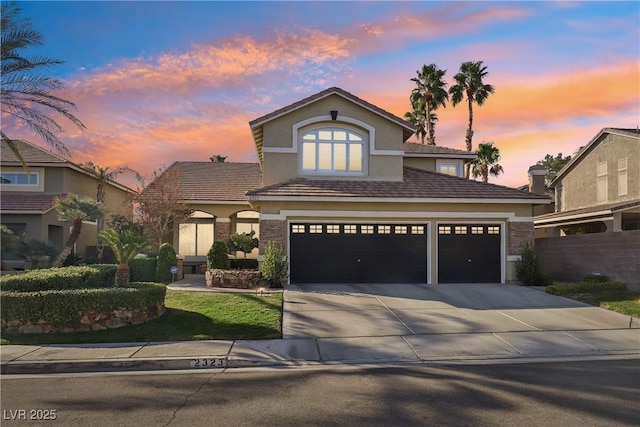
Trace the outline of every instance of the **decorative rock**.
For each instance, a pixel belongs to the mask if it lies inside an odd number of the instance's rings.
[[[13,319],[8,321],[8,327],[11,328],[18,327],[22,325],[23,323],[19,320]]]
[[[19,330],[23,333],[43,333],[43,329],[41,325],[24,325],[19,328]]]
[[[94,323],[90,325],[91,330],[95,330],[93,331],[100,330],[106,330],[107,328],[106,326],[100,323]]]
[[[136,325],[144,323],[148,320],[147,316],[141,314],[137,314],[133,316],[132,316],[130,320],[130,323],[134,325]]]
[[[62,326],[64,327],[60,327],[54,332],[65,333],[69,333],[76,332],[76,328],[72,326]]]
[[[90,325],[86,324],[81,324],[83,325],[79,325],[75,328],[77,332],[87,332],[91,331],[91,329]]]
[[[113,319],[108,319],[106,322],[106,327],[110,329],[119,328],[125,326],[126,323],[121,319],[119,318],[111,318]]]
[[[92,320],[86,315],[81,318],[80,323],[83,325],[90,325],[92,322]]]

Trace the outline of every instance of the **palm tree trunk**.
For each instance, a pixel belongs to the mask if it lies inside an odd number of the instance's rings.
[[[473,127],[472,129],[473,123],[473,99],[467,93],[468,103],[469,117],[468,130],[467,128],[465,143],[466,141],[466,148],[468,152],[472,152],[472,147]],[[465,170],[465,178],[469,179],[470,175],[471,163],[467,163]]]
[[[52,267],[61,267],[66,259],[71,253],[75,244],[77,241],[80,235],[82,227],[82,219],[74,219],[71,226],[71,231],[69,237],[62,250],[54,262]]]
[[[100,232],[104,229],[104,213],[97,219],[97,232],[98,236],[96,244],[97,257],[100,263],[103,261],[104,245],[102,240],[99,236]],[[99,182],[97,188],[97,192],[96,199],[102,207],[104,207],[105,193],[103,182]]]
[[[435,144],[432,138],[433,138],[434,131],[432,125],[430,118],[431,116],[431,108],[430,103],[428,98],[426,98],[425,101],[425,109],[426,117],[425,121],[426,129],[428,137],[427,142],[430,145],[435,145]]]
[[[128,264],[119,264],[117,267],[115,279],[115,287],[127,286],[129,284],[130,276],[130,270]]]

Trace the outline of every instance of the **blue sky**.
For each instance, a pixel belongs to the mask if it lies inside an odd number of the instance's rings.
[[[118,166],[126,163],[144,173],[177,160],[207,160],[214,152],[229,155],[229,161],[257,161],[248,121],[331,86],[338,86],[401,117],[409,108],[410,80],[422,65],[433,63],[448,71],[445,78],[450,84],[462,61],[483,60],[490,71],[486,81],[496,86],[496,92],[476,113],[474,144],[491,140],[501,149],[505,174],[490,181],[510,186],[526,182],[526,169],[549,152],[569,154],[589,141],[603,127],[637,127],[640,123],[640,3],[636,2],[555,2],[19,2],[24,14],[44,36],[45,45],[30,52],[64,60],[65,64],[49,71],[65,82],[64,96],[77,104],[76,114],[88,128],[81,133],[69,126],[61,138],[77,162],[89,160],[104,166]],[[438,111],[437,145],[463,149],[467,117],[465,108],[448,106]]]

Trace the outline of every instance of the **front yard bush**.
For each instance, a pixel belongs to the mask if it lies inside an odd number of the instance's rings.
[[[621,282],[616,282],[586,281],[563,285],[556,285],[548,286],[545,291],[550,294],[563,296],[568,295],[584,293],[602,292],[607,291],[625,292],[627,289],[625,284]]]
[[[128,287],[112,287],[95,289],[83,289],[43,290],[32,292],[4,291],[0,293],[0,303],[2,307],[2,320],[5,325],[11,321],[17,319],[35,324],[42,321],[55,325],[79,324],[84,313],[91,311],[102,313],[118,310],[155,310],[159,302],[164,303],[166,289],[165,285],[154,283],[130,283]]]
[[[130,282],[154,282],[155,280],[157,262],[156,258],[137,258],[129,261],[130,275]]]
[[[162,283],[171,283],[173,279],[173,275],[170,270],[172,266],[176,266],[177,260],[176,250],[169,243],[164,243],[160,246],[157,258],[155,281]]]
[[[550,280],[543,274],[540,261],[532,246],[527,245],[524,250],[519,261],[517,261],[515,266],[517,279],[526,286],[544,286],[550,284]]]
[[[0,276],[0,290],[5,291],[29,292],[40,291],[91,288],[112,287],[115,279],[116,265],[104,264],[95,264],[97,265],[67,267],[28,271],[16,274]]]
[[[230,265],[229,257],[228,256],[229,250],[227,244],[223,241],[215,241],[209,250],[207,256],[207,265],[208,269],[228,269]]]
[[[231,268],[234,269],[257,269],[258,267],[258,260],[256,259],[232,259],[231,262]]]

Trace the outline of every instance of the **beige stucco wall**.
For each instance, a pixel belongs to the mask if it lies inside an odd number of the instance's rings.
[[[562,187],[563,200],[561,204],[563,211],[588,207],[598,205],[597,196],[597,164],[601,162],[607,162],[608,199],[605,203],[621,202],[640,198],[640,140],[631,137],[612,134],[604,134],[601,139],[609,135],[608,142],[600,141],[594,144],[588,153],[584,153],[579,161],[557,184],[556,187]],[[618,196],[618,160],[627,158],[627,195]]]
[[[403,162],[404,166],[410,167],[423,170],[434,172],[436,171],[436,158],[428,158],[408,157],[404,157]]]
[[[403,128],[383,117],[334,94],[264,124],[263,149],[263,185],[269,185],[288,180],[301,175],[298,156],[297,137],[294,144],[293,125],[317,117],[328,116],[332,110],[338,110],[338,117],[336,121],[330,121],[313,123],[312,126],[340,126],[355,127],[369,136],[368,160],[364,163],[368,166],[367,174],[363,176],[348,176],[348,179],[402,180],[402,156],[398,155],[397,151],[402,151],[403,135]],[[375,129],[375,151],[393,150],[397,153],[373,153],[372,140],[374,135],[370,135],[367,129],[351,122],[341,120],[344,116],[367,124]],[[309,175],[309,177],[323,179],[342,179],[346,177]],[[294,150],[294,153],[268,152],[272,148],[279,150]]]

